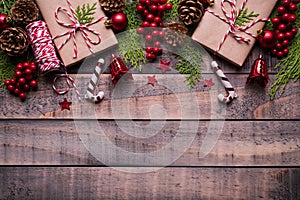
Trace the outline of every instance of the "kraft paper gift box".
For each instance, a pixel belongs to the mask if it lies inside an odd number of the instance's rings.
[[[213,14],[211,12],[215,13],[222,18],[226,18],[228,20],[222,10],[221,4],[222,0],[215,0],[215,6],[207,8],[211,11],[206,11],[200,22],[194,32],[192,38],[207,48],[223,58],[238,66],[242,66],[256,41],[254,37],[249,35],[242,31],[235,29],[237,35],[250,40],[249,43],[244,43],[246,42],[236,40],[230,32],[223,43],[222,42],[226,33],[230,29],[230,25]],[[248,9],[249,14],[252,10],[255,14],[259,14],[259,16],[253,18],[253,22],[259,18],[268,18],[278,0],[247,0],[244,8]],[[257,31],[263,28],[266,22],[257,22],[253,26],[245,30],[247,31],[256,36],[257,36]],[[233,8],[230,4],[224,1],[224,8],[229,17]],[[242,8],[243,0],[236,0],[236,11]],[[247,25],[246,26],[252,23],[250,21]]]
[[[68,31],[72,30],[72,28],[66,27],[59,24],[58,23],[55,17],[55,13],[58,7],[65,8],[70,14],[71,12],[67,0],[53,0],[49,1],[41,0],[35,0],[47,25],[49,30],[52,37],[53,38],[58,35],[62,34]],[[73,38],[71,37],[62,48],[58,51],[62,61],[67,67],[81,61],[85,58],[93,54],[89,49],[82,35],[78,29],[76,32],[77,57],[73,59],[74,49]],[[105,19],[102,20],[88,27],[97,32],[101,34],[101,43],[94,45],[92,43],[91,47],[94,53],[101,52],[113,47],[117,45],[117,40],[112,30],[105,27],[104,23]],[[94,10],[95,14],[93,16],[95,21],[96,20],[105,15],[101,8],[98,0],[70,0],[70,2],[75,11],[78,5],[79,6],[90,4],[88,5],[92,6],[96,2],[96,9]],[[59,10],[58,15],[59,20],[70,25],[72,22],[65,13]],[[69,35],[65,35],[65,36],[54,39],[54,43],[57,48],[61,45],[68,36]],[[86,31],[88,35],[92,40],[97,41],[97,36],[89,31]]]

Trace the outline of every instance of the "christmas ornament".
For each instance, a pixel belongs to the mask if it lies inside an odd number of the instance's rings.
[[[275,47],[277,41],[277,37],[275,33],[273,31],[269,30],[262,30],[258,31],[258,36],[257,38],[261,47],[267,49]]]
[[[169,23],[167,26],[167,31],[166,29],[164,36],[165,34],[165,40],[167,44],[173,47],[180,46],[184,42],[184,38],[182,34],[186,34],[185,35],[188,33],[188,29],[185,25],[184,23],[180,22],[172,22],[174,23]]]
[[[154,88],[155,84],[155,83],[157,83],[157,81],[155,75],[151,76],[148,76],[148,78],[147,76],[148,80],[147,84],[151,84]]]
[[[35,90],[37,89],[38,84],[36,80],[37,76],[37,68],[35,63],[33,62],[25,62],[23,63],[18,63],[16,66],[14,74],[14,78],[9,79],[4,82],[7,88],[7,90],[14,94],[15,96],[19,96],[20,100],[25,100],[26,98],[26,94],[30,89]]]
[[[111,15],[117,13],[119,13],[123,11],[126,5],[126,0],[101,0],[99,1],[102,8],[107,14]]]
[[[188,26],[197,24],[200,20],[204,14],[204,9],[203,4],[199,1],[201,0],[181,0],[178,5],[178,16],[181,21],[186,25]]]
[[[66,110],[64,109],[70,110],[70,106],[72,103],[73,102],[69,102],[65,97],[64,100],[65,101],[59,102],[59,104],[61,107],[61,111]]]
[[[221,69],[218,65],[216,61],[212,61],[211,66],[221,81],[227,93],[227,94],[225,97],[223,94],[219,94],[218,97],[219,101],[223,103],[228,103],[232,102],[233,99],[237,98],[237,94],[236,94],[234,89],[228,79],[225,75]]]
[[[206,87],[210,88],[216,83],[213,83],[212,78],[211,78],[207,80],[206,78],[205,82],[203,86]]]
[[[0,35],[0,47],[7,55],[12,56],[19,56],[25,53],[27,50],[29,44],[27,34],[23,29],[18,27],[14,28],[11,27],[9,28],[4,29]]]
[[[259,56],[255,61],[253,65],[250,73],[247,79],[246,84],[251,84],[249,83],[257,82],[260,86],[265,87],[268,82],[269,78],[268,75],[266,62],[263,58],[263,55],[259,55]]]
[[[8,14],[0,13],[0,32],[5,29],[9,27],[10,26],[9,22],[10,24],[10,18],[6,15]]]
[[[161,59],[160,58],[160,62],[159,66],[156,67],[159,69],[161,69],[162,73],[165,73],[167,71],[171,71],[171,68],[169,67],[170,63],[170,61],[165,61]]]
[[[101,68],[104,63],[104,61],[102,58],[98,60],[98,63],[94,70],[94,72],[92,76],[88,85],[87,92],[86,96],[85,94],[85,99],[86,99],[95,103],[95,104],[100,103],[104,96],[104,92],[102,91],[98,92],[98,94],[96,95],[94,95],[96,88],[97,83],[99,79],[101,71]]]
[[[120,79],[125,75],[126,75],[126,78],[131,79],[133,79],[132,75],[126,66],[123,62],[120,57],[115,57],[114,53],[113,55],[112,53],[112,60],[110,65],[111,69],[111,78],[114,85],[115,86]]]
[[[61,63],[57,56],[54,44],[46,24],[44,21],[38,20],[40,21],[33,22],[27,25],[26,28],[32,48],[34,52],[34,55],[39,67],[40,73],[47,73],[51,71],[57,70],[61,69],[60,68]]]
[[[113,15],[110,19],[105,21],[104,23],[107,28],[112,26],[113,30],[118,31],[124,31],[126,29],[128,22],[127,16],[123,13],[117,13]]]
[[[25,25],[29,24],[29,23],[37,20],[39,16],[39,10],[36,4],[31,0],[17,0],[15,4],[14,3],[10,10],[11,15],[11,19],[18,24]]]

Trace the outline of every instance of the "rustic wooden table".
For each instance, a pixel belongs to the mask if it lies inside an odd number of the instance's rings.
[[[130,161],[131,157],[120,157],[120,162],[106,164],[85,147],[87,139],[78,133],[78,123],[90,123],[93,117],[88,113],[75,117],[74,113],[79,107],[85,110],[90,104],[79,105],[71,92],[63,96],[59,96],[54,93],[48,78],[40,77],[38,91],[29,93],[28,97],[24,103],[1,88],[0,97],[0,199],[153,199],[300,199],[300,171],[297,167],[300,163],[300,137],[299,112],[300,82],[289,83],[284,94],[276,97],[274,101],[269,100],[270,85],[275,79],[276,70],[272,69],[276,61],[265,54],[269,69],[270,81],[265,89],[255,85],[245,86],[246,79],[253,63],[260,53],[260,49],[255,46],[242,69],[236,69],[227,62],[216,58],[236,89],[239,97],[231,104],[222,109],[226,111],[223,121],[212,114],[212,101],[218,93],[225,91],[216,85],[211,88],[203,88],[203,80],[216,77],[211,71],[203,68],[202,81],[193,93],[199,103],[188,108],[200,112],[200,118],[182,117],[179,111],[183,109],[175,97],[179,94],[184,101],[187,91],[181,87],[183,80],[182,76],[173,73],[157,74],[158,84],[154,87],[147,85],[147,76],[153,75],[155,71],[148,74],[134,74],[134,84],[140,85],[130,99],[116,98],[111,105],[113,89],[109,74],[102,74],[98,88],[104,91],[106,95],[102,102],[94,107],[98,124],[104,131],[111,144],[126,151],[144,154],[166,148],[171,149],[171,153],[182,155],[166,167],[151,164],[148,160],[137,165],[136,162],[126,164],[126,158]],[[151,113],[158,122],[162,114],[166,114],[165,124],[158,133],[147,138],[140,138],[128,135],[120,128],[118,123],[128,124],[135,123],[142,126],[151,123],[148,111],[153,104],[160,104],[154,111],[164,108],[166,113]],[[182,121],[197,122],[195,138],[187,149],[180,154],[175,147],[168,147],[176,135]],[[199,150],[203,145],[211,123],[216,127],[222,123],[221,132],[210,152],[203,158],[199,158]],[[92,71],[76,75],[79,89],[84,91]],[[122,115],[116,117],[113,112],[129,104],[130,117],[122,119]],[[70,111],[66,110],[61,111],[59,104],[65,97],[73,103]],[[174,91],[167,90],[163,85],[172,85]],[[99,147],[99,151],[105,156],[105,149]],[[186,135],[192,134],[192,130],[186,130]],[[149,172],[139,173],[141,169]],[[119,155],[112,155],[115,159]],[[186,137],[181,135],[181,140]],[[163,167],[158,169],[153,167]]]

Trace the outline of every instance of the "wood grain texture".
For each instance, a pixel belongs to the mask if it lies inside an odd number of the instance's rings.
[[[215,121],[194,122],[193,124],[198,126],[198,131],[194,133],[192,128],[181,133],[178,131],[183,122],[173,121],[164,122],[162,128],[158,129],[156,134],[152,135],[151,131],[156,128],[148,128],[149,122],[127,122],[101,121],[97,122],[87,121],[76,122],[67,120],[8,120],[0,122],[0,127],[3,131],[0,135],[0,165],[88,165],[92,164],[101,165],[104,158],[97,156],[95,152],[100,152],[105,151],[110,159],[103,164],[119,166],[165,166],[163,156],[157,158],[152,163],[147,160],[151,152],[157,151],[165,148],[174,141],[174,137],[177,136],[183,145],[185,140],[192,138],[192,142],[187,148],[182,150],[177,146],[172,147],[172,152],[180,157],[167,165],[173,166],[296,166],[300,165],[300,138],[299,131],[300,125],[298,121]],[[140,153],[144,155],[144,162],[133,161],[135,156],[127,157],[118,152],[108,148],[103,150],[99,140],[102,137],[99,130],[102,128],[106,138],[115,146],[129,152]],[[219,134],[214,132],[208,131],[209,126],[222,126],[220,135],[212,145],[212,149],[204,158],[199,158],[200,147],[204,147],[209,144],[206,139],[211,134]],[[92,128],[85,132],[74,125],[75,123],[89,127],[99,127],[96,131]],[[97,141],[98,148],[93,149],[90,143],[85,139],[85,135],[88,135],[91,141]],[[130,129],[134,125],[141,127],[145,127],[140,129],[137,137],[134,129]],[[168,154],[166,155],[172,158],[173,154]],[[160,122],[154,126],[159,127]],[[92,156],[96,155],[96,159]]]
[[[299,187],[300,173],[299,169],[279,169],[243,168],[239,169],[235,168],[164,168],[153,172],[138,174],[124,172],[125,168],[88,168],[84,167],[76,168],[63,168],[59,167],[53,168],[41,168],[29,167],[25,168],[15,167],[2,167],[0,170],[0,191],[1,195],[0,199],[50,199],[87,199],[204,199],[220,199],[224,200],[241,199],[299,199],[300,195]]]
[[[225,90],[214,74],[208,75],[203,75],[202,81],[196,88],[191,91],[184,81],[186,76],[180,75],[164,75],[160,74],[156,75],[159,84],[153,87],[147,83],[147,75],[135,74],[133,81],[124,82],[115,88],[113,86],[110,80],[110,75],[102,75],[97,90],[102,90],[105,94],[105,99],[99,104],[95,106],[90,103],[85,101],[81,104],[78,103],[76,95],[73,90],[64,96],[59,96],[53,93],[50,83],[46,79],[41,81],[38,92],[31,92],[26,100],[25,104],[5,91],[1,91],[0,104],[0,118],[4,119],[17,118],[15,119],[30,118],[67,119],[82,118],[91,119],[95,118],[100,119],[150,119],[149,110],[155,106],[156,108],[152,119],[213,119],[212,114],[218,110],[227,111],[221,116],[227,119],[299,119],[299,103],[296,102],[299,99],[300,83],[288,83],[285,94],[273,101],[269,100],[270,83],[265,89],[254,85],[245,86],[246,75],[228,75],[228,76],[235,88],[239,97],[230,105],[224,106],[217,101],[217,96],[219,93],[226,94]],[[75,79],[81,93],[84,94],[86,90],[90,75],[77,75]],[[64,97],[73,102],[71,112],[66,110],[61,111],[58,102],[62,101]],[[211,78],[214,80],[215,85],[210,89],[203,86],[205,80]],[[270,80],[274,81],[275,77],[271,75]],[[63,81],[57,85],[63,87]],[[182,114],[185,110],[186,115]],[[113,112],[113,107],[116,112]]]

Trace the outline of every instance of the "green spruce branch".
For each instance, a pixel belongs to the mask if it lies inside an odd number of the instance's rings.
[[[271,87],[270,98],[272,101],[275,97],[277,92],[281,89],[281,94],[285,93],[285,89],[290,80],[292,80],[295,82],[299,80],[300,76],[300,48],[299,50],[300,44],[300,34],[298,33],[296,37],[293,40],[292,44],[291,44],[288,56],[278,61],[278,62],[275,67],[275,69],[280,68],[277,74],[276,75],[276,80],[272,85]]]
[[[172,3],[173,7],[172,5],[172,9],[166,12],[165,13],[163,19],[164,22],[168,22],[169,23],[174,21],[178,21],[178,5],[181,0],[168,0],[169,3]]]
[[[138,28],[141,25],[142,21],[139,17],[138,19],[138,13],[136,9],[136,6],[137,2],[135,1],[130,2],[126,1],[126,6],[124,10],[123,9],[123,13],[127,16],[128,20],[127,30],[130,30]]]
[[[80,8],[80,6],[77,7],[75,13],[76,11],[76,15],[80,24],[87,24],[93,21],[94,17],[93,16],[95,13],[96,7],[97,5],[96,1],[92,6],[91,8],[90,4],[83,4]]]
[[[12,5],[17,1],[15,0],[1,0],[0,9],[0,13],[3,13],[8,15],[9,17],[10,15],[10,9]]]
[[[237,19],[235,21],[235,25],[241,26],[242,27],[249,23],[253,21],[254,18],[259,16],[259,14],[255,14],[252,10],[250,13],[246,13],[248,12],[248,8],[244,8],[238,15]]]

